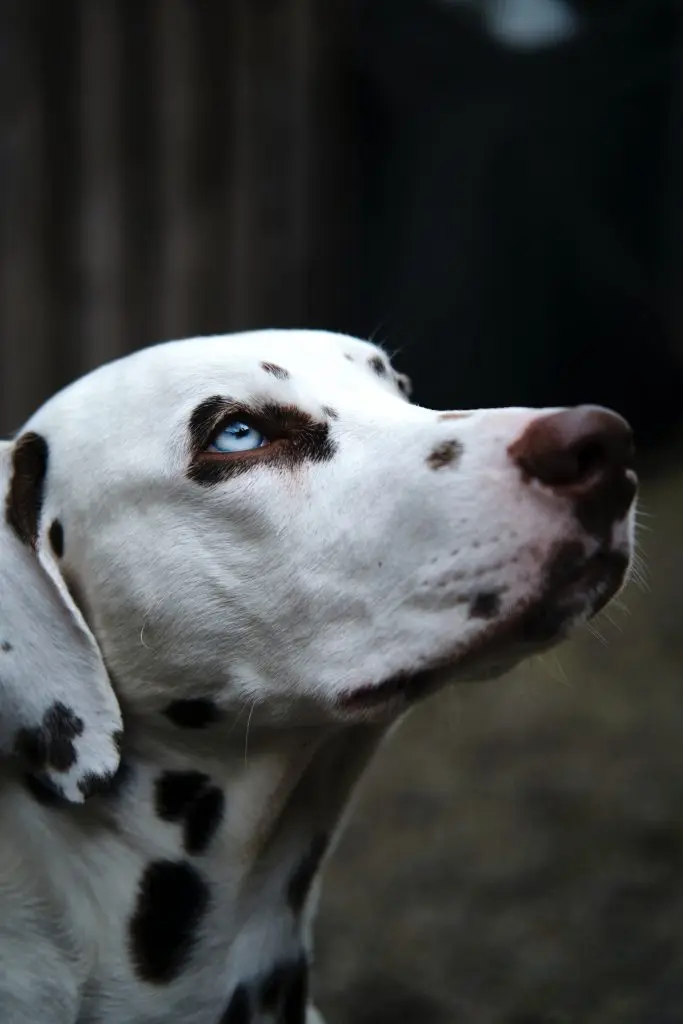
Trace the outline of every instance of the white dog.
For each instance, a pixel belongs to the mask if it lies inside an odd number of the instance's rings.
[[[3,1024],[297,1024],[316,1019],[307,988],[313,884],[362,770],[391,724],[416,701],[449,681],[496,676],[530,653],[553,644],[606,603],[622,585],[630,562],[635,481],[629,428],[617,415],[595,407],[561,410],[506,409],[440,413],[412,405],[383,351],[362,341],[322,332],[274,331],[164,343],[98,369],[51,399],[0,452],[5,511],[0,528],[0,1014]]]

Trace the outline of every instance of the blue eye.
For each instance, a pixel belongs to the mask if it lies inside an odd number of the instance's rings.
[[[264,446],[269,442],[259,431],[240,420],[236,420],[227,423],[208,446],[209,451],[224,453],[231,453],[251,451]]]

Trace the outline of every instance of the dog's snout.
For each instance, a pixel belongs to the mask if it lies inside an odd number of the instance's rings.
[[[561,490],[563,494],[580,496],[623,474],[633,463],[634,452],[631,428],[621,416],[605,408],[587,405],[567,409],[539,417],[528,426],[522,435],[509,449],[509,454],[526,476],[554,489]]]

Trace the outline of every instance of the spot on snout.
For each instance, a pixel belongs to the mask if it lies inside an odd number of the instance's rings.
[[[193,866],[183,861],[160,860],[151,863],[145,868],[140,883],[137,905],[130,922],[129,930],[131,959],[140,978],[152,984],[168,984],[181,973],[188,961],[195,944],[198,927],[209,905],[210,895],[207,883]]]
[[[471,618],[490,619],[497,617],[500,612],[502,600],[502,595],[500,590],[486,590],[478,592],[472,600],[469,607],[469,614]]]
[[[45,712],[40,726],[20,729],[16,736],[14,747],[15,751],[34,770],[41,771],[50,768],[58,772],[67,772],[77,760],[77,754],[73,740],[84,732],[84,723],[73,710],[61,702],[55,702]]]
[[[269,374],[279,380],[283,380],[287,379],[291,376],[288,370],[276,364],[269,362],[261,362],[261,368]]]
[[[0,643],[0,650],[4,653],[10,653],[13,649],[12,645],[9,641],[5,640]]]
[[[180,728],[197,729],[205,728],[221,719],[220,712],[215,703],[208,698],[197,698],[193,699],[182,699],[173,701],[167,705],[163,712],[166,717],[175,725]]]
[[[63,557],[64,551],[64,530],[60,521],[56,518],[51,524],[48,534],[50,545],[55,555],[59,558]]]
[[[368,364],[371,370],[377,375],[381,377],[387,376],[389,371],[386,363],[380,356],[376,355],[368,359]]]
[[[294,913],[298,914],[302,909],[328,846],[328,837],[322,833],[314,838],[307,853],[293,874],[288,884],[287,895],[289,904]]]
[[[167,771],[157,778],[155,785],[155,801],[157,813],[162,820],[182,825],[184,850],[189,854],[197,855],[206,851],[221,824],[224,812],[224,795],[222,790],[212,783],[209,775],[196,771]]]
[[[463,419],[469,417],[472,413],[469,411],[450,411],[448,412],[441,413],[437,416],[439,421],[450,421]]]
[[[437,470],[456,465],[462,456],[463,448],[462,444],[456,440],[449,440],[441,443],[434,448],[427,459],[427,465],[432,469]]]

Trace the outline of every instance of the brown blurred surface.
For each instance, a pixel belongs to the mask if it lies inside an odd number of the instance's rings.
[[[355,814],[327,872],[318,928],[316,990],[330,1024],[442,1024],[679,1024],[683,1019],[683,638],[680,598],[683,569],[683,450],[673,451],[670,466],[643,486],[640,547],[647,564],[648,590],[631,583],[618,606],[595,622],[603,641],[585,629],[575,640],[496,683],[456,689],[428,701],[407,720],[380,753],[360,792]]]

